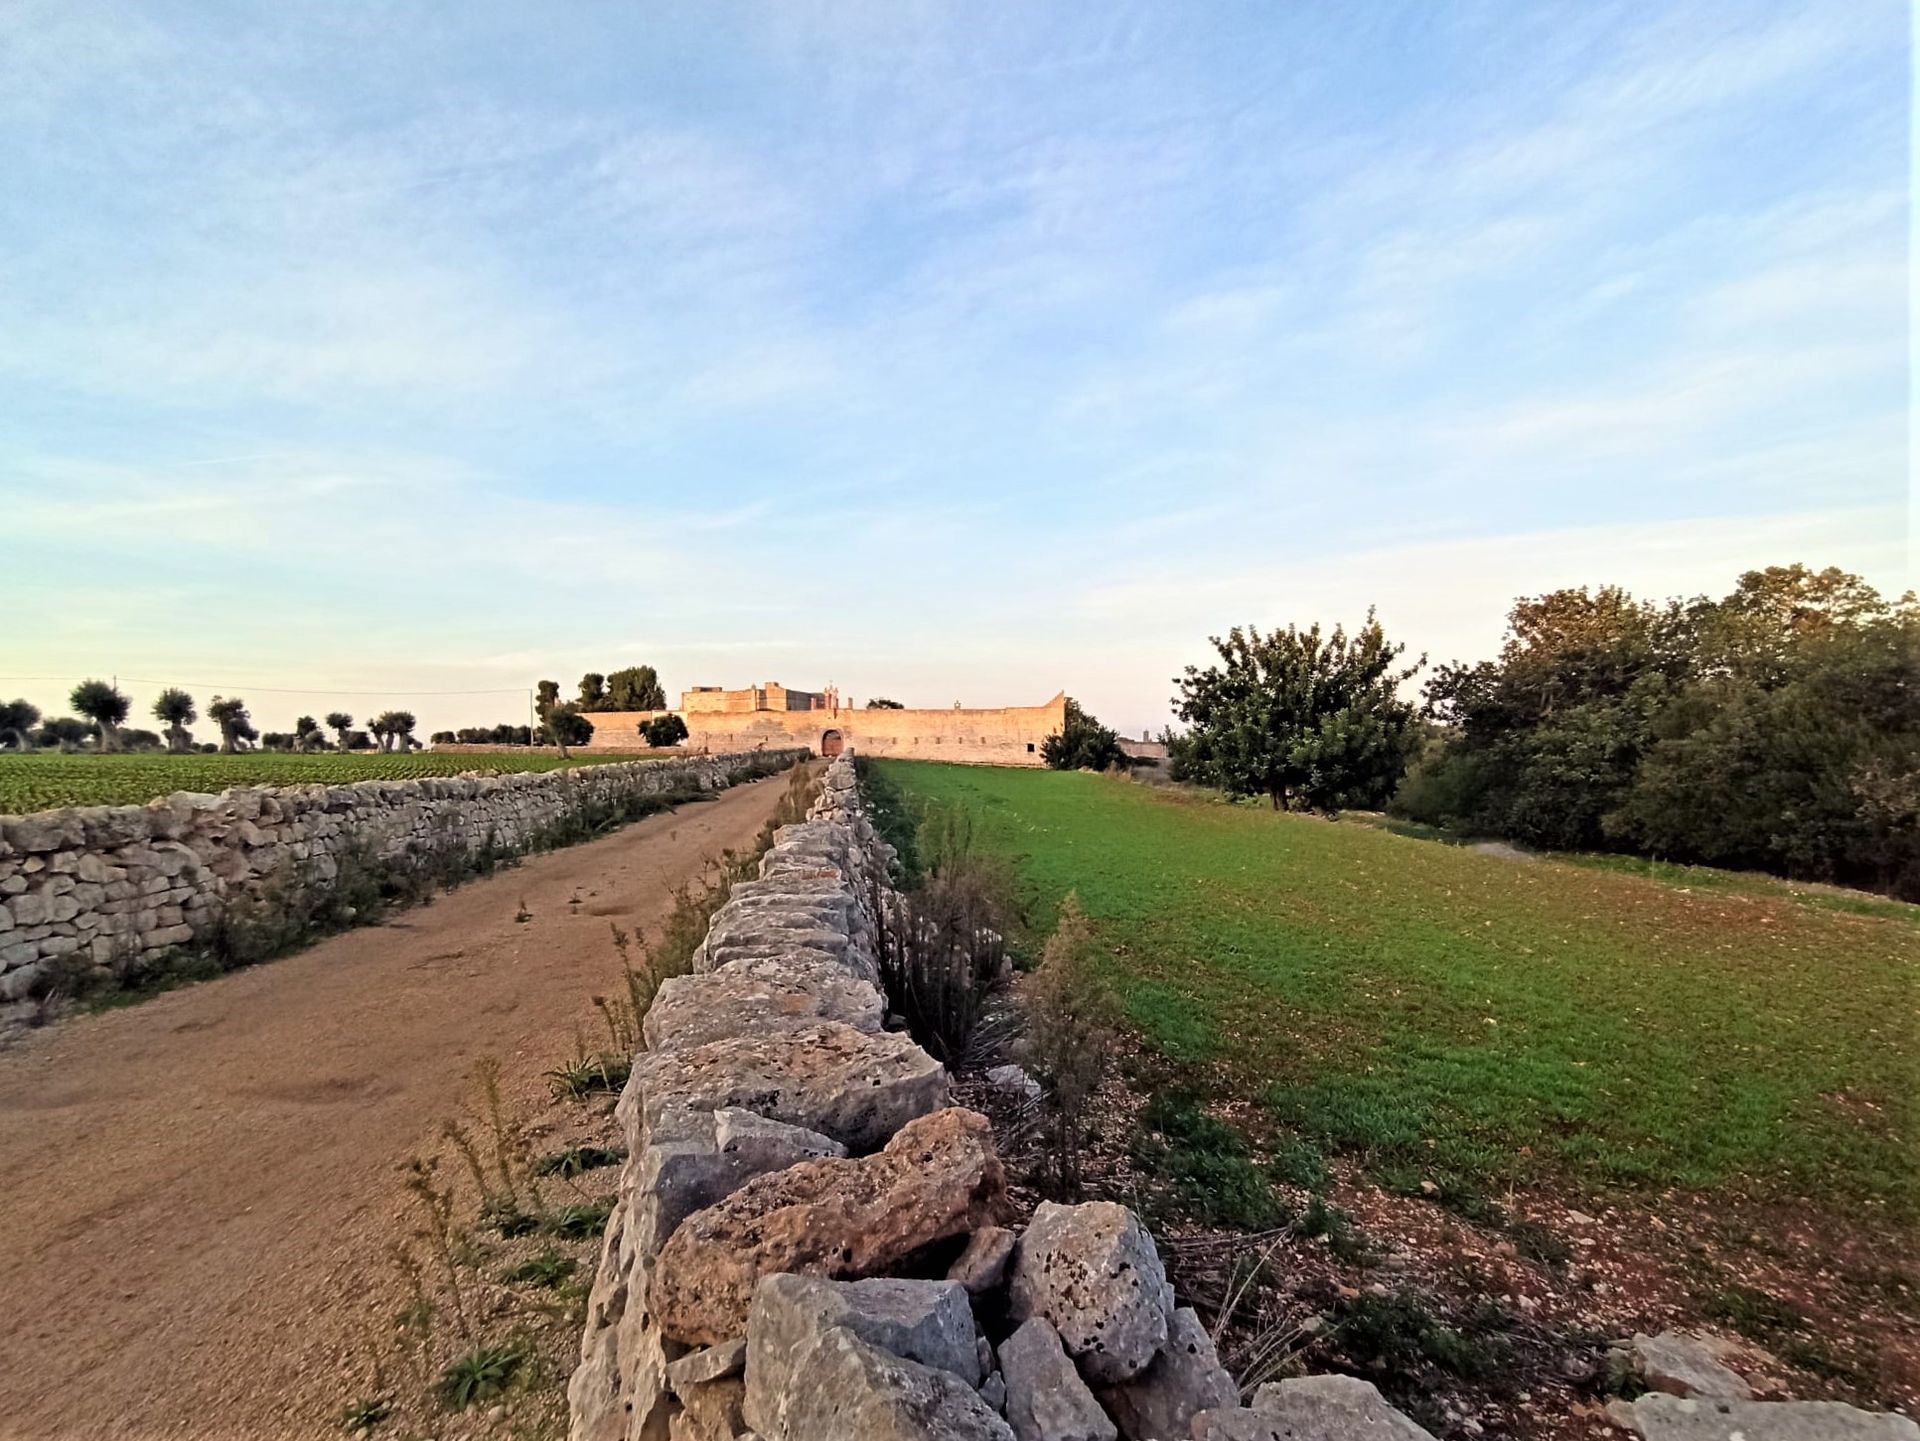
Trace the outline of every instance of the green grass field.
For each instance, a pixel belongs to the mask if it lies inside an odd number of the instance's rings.
[[[284,753],[76,755],[53,752],[0,756],[0,814],[19,814],[60,806],[140,804],[175,791],[213,792],[240,785],[286,785],[447,776],[476,771],[497,774],[642,758],[637,756],[576,754],[564,761],[553,755],[418,752],[410,754],[349,753],[289,754]]]
[[[1856,911],[1768,880],[1690,871],[1671,879],[1607,866],[1497,857],[1346,821],[1332,822],[1079,774],[878,761],[877,772],[909,805],[962,804],[976,815],[976,839],[1013,860],[1034,934],[1044,933],[1062,896],[1075,890],[1098,928],[1102,971],[1132,1027],[1179,1080],[1255,1102],[1268,1125],[1364,1160],[1389,1184],[1428,1178],[1471,1186],[1570,1182],[1595,1189],[1718,1188],[1810,1205],[1878,1205],[1905,1222],[1920,1214],[1920,908],[1875,900]]]

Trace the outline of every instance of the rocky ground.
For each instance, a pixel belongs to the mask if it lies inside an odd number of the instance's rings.
[[[1370,1182],[1360,1167],[1338,1161],[1315,1187],[1278,1186],[1287,1222],[1258,1230],[1200,1223],[1188,1199],[1141,1160],[1142,1113],[1151,1083],[1137,1059],[1111,1069],[1095,1104],[1084,1194],[1122,1200],[1152,1218],[1170,1277],[1218,1338],[1223,1360],[1248,1388],[1275,1377],[1336,1369],[1376,1379],[1386,1396],[1440,1437],[1506,1436],[1544,1441],[1621,1435],[1608,1403],[1643,1386],[1620,1347],[1634,1336],[1681,1330],[1705,1338],[1758,1398],[1828,1400],[1920,1413],[1920,1280],[1907,1236],[1862,1217],[1843,1227],[1685,1194],[1605,1199],[1541,1192],[1492,1198],[1450,1196],[1431,1183],[1414,1195],[1393,1195]],[[1049,1188],[1037,1103],[987,1080],[984,1067],[956,1087],[956,1099],[990,1114],[1021,1206],[1035,1205]]]

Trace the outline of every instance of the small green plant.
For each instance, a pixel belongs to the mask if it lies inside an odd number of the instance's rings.
[[[1724,1322],[1750,1339],[1764,1343],[1804,1329],[1806,1317],[1796,1304],[1760,1289],[1740,1284],[1731,1284],[1718,1289],[1705,1296],[1703,1308],[1710,1318]]]
[[[546,1251],[519,1263],[502,1274],[500,1280],[506,1284],[529,1284],[545,1288],[557,1287],[575,1271],[577,1264],[574,1259],[552,1251]]]
[[[576,1055],[571,1061],[544,1073],[556,1099],[580,1100],[591,1094],[603,1092],[617,1092],[627,1081],[632,1065],[626,1057],[602,1052]]]
[[[475,1347],[449,1364],[442,1373],[436,1389],[440,1400],[448,1409],[465,1410],[478,1402],[495,1398],[505,1393],[527,1365],[528,1353],[524,1341],[517,1339]]]
[[[344,1408],[339,1419],[342,1429],[351,1432],[363,1432],[371,1430],[390,1416],[392,1408],[390,1400],[383,1397],[360,1398]]]
[[[1298,1138],[1289,1138],[1276,1146],[1267,1164],[1268,1173],[1276,1181],[1316,1190],[1326,1185],[1331,1172],[1324,1152],[1312,1143]]]
[[[608,1202],[582,1202],[565,1207],[546,1218],[542,1226],[548,1233],[564,1239],[577,1240],[589,1239],[599,1235],[604,1229],[612,1208]]]
[[[1402,1292],[1383,1297],[1364,1295],[1338,1304],[1332,1338],[1347,1360],[1363,1371],[1377,1368],[1402,1377],[1414,1373],[1423,1362],[1466,1380],[1496,1375],[1507,1362],[1510,1349],[1498,1328],[1503,1319],[1497,1311],[1478,1312],[1459,1328],[1444,1322],[1412,1293]]]
[[[532,1233],[539,1226],[538,1218],[523,1211],[515,1200],[506,1196],[492,1195],[482,1202],[479,1219],[504,1238],[509,1239]]]
[[[617,1164],[626,1158],[625,1148],[579,1145],[543,1155],[533,1163],[532,1169],[535,1175],[572,1178],[592,1170]]]
[[[1135,1160],[1150,1173],[1166,1178],[1184,1210],[1203,1222],[1250,1230],[1263,1230],[1284,1220],[1284,1208],[1267,1180],[1249,1158],[1246,1144],[1234,1129],[1202,1109],[1193,1094],[1175,1091],[1157,1092],[1142,1113],[1141,1122],[1147,1133],[1135,1149]]]

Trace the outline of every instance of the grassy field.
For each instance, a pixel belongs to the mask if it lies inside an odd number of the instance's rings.
[[[1876,901],[1857,912],[1781,884],[1708,872],[1665,877],[1547,859],[1513,859],[1395,834],[1374,826],[1301,817],[1088,775],[877,761],[877,772],[913,805],[962,804],[976,815],[976,838],[1013,860],[1036,935],[1071,889],[1097,924],[1103,971],[1132,1026],[1175,1078],[1254,1103],[1265,1125],[1363,1160],[1387,1184],[1577,1184],[1598,1189],[1721,1188],[1812,1206],[1870,1204],[1905,1222],[1920,1214],[1920,1026],[1920,908]]]
[[[337,783],[373,779],[412,779],[475,772],[499,774],[641,758],[633,755],[576,754],[564,761],[556,756],[512,753],[301,753],[76,755],[52,752],[0,756],[0,814],[20,814],[59,806],[139,804],[176,791],[217,792],[233,786]]]

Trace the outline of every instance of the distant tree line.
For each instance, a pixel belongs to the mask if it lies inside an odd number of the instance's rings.
[[[1619,588],[1565,590],[1516,603],[1499,659],[1442,667],[1427,688],[1427,713],[1435,727],[1400,791],[1396,808],[1412,818],[1560,849],[1602,849],[1872,887],[1920,901],[1920,607],[1911,593],[1889,602],[1856,575],[1795,565],[1748,572],[1725,598],[1639,602]]]
[[[333,740],[313,716],[299,716],[293,732],[260,732],[253,724],[244,698],[215,696],[206,708],[206,717],[219,729],[219,743],[196,743],[189,728],[200,719],[195,697],[179,687],[165,688],[153,702],[152,714],[165,728],[161,731],[127,727],[132,701],[109,682],[89,678],[75,687],[68,700],[77,715],[44,718],[38,708],[22,698],[0,704],[0,750],[56,749],[68,753],[90,748],[102,753],[166,750],[175,753],[237,753],[258,748],[277,751],[374,750],[401,752],[419,748],[416,717],[409,711],[388,710],[371,719],[364,730],[354,729],[353,717],[343,712],[328,713],[324,724],[335,732]]]
[[[1568,589],[1516,602],[1498,659],[1440,666],[1425,685],[1423,708],[1402,696],[1425,659],[1406,666],[1371,614],[1360,631],[1237,629],[1213,641],[1219,663],[1186,669],[1173,706],[1186,731],[1166,734],[1174,776],[1316,812],[1380,807],[1461,833],[1502,837],[1542,848],[1605,850],[1863,886],[1920,901],[1920,606],[1911,593],[1890,602],[1856,575],[1796,565],[1748,572],[1725,598],[1640,602],[1618,587]]]

